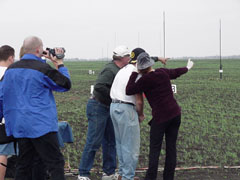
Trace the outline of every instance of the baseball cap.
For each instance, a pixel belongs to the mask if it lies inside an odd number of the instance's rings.
[[[154,65],[154,63],[155,63],[153,59],[151,59],[148,53],[144,52],[142,52],[137,58],[137,68],[138,70],[142,70]]]
[[[116,47],[113,52],[113,54],[114,56],[123,57],[127,55],[130,55],[130,52],[127,46],[123,45],[119,45],[121,46]]]
[[[145,50],[141,48],[136,48],[134,49],[133,49],[130,56],[131,60],[130,59],[129,63],[134,64],[137,62],[137,58],[139,55],[140,54],[143,52],[145,52]]]

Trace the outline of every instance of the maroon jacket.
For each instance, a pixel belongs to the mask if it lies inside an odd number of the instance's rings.
[[[181,114],[181,110],[174,97],[172,89],[170,80],[172,79],[176,79],[177,78],[188,71],[188,70],[185,66],[184,68],[168,69],[162,68],[156,69],[156,70],[143,75],[136,83],[135,81],[139,73],[133,72],[130,78],[126,88],[126,93],[127,95],[131,95],[139,93],[144,92],[149,103],[152,109],[152,113],[153,119],[160,123],[170,120],[175,117]]]

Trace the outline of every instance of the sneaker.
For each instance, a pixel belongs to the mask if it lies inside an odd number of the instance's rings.
[[[102,180],[118,180],[119,174],[117,173],[110,175],[105,174],[107,173],[103,173]]]
[[[90,180],[90,178],[86,177],[85,177],[78,175],[78,179],[76,180]]]

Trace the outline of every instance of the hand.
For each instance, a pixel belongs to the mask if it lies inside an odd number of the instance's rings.
[[[141,123],[145,118],[144,114],[140,115],[139,116],[139,123]]]
[[[55,65],[56,69],[58,69],[58,66],[62,64],[63,64],[63,59],[57,59],[57,57],[52,55],[53,54],[48,53],[50,52],[48,51],[45,52],[48,54],[44,55],[43,56],[51,60],[54,65]],[[55,52],[56,54],[60,54],[64,53],[63,49],[61,48],[55,48]]]
[[[193,67],[194,63],[193,60],[192,62],[190,58],[189,57],[187,64],[187,66],[186,66],[188,69],[189,70]]]
[[[171,58],[164,58],[158,57],[158,62],[159,60],[162,64],[166,65],[167,61]]]

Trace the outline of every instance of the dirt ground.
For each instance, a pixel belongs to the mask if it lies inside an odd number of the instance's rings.
[[[240,180],[240,169],[196,169],[194,170],[184,170],[176,171],[175,176],[175,180]],[[91,177],[90,176],[91,180],[101,180],[101,174],[97,173]],[[141,180],[144,180],[145,172],[141,173],[137,172],[139,173],[136,173],[136,176],[140,177]],[[74,176],[66,176],[67,178],[67,180],[77,180],[77,176],[76,175]],[[162,180],[162,172],[160,172],[159,171],[157,180]]]
[[[175,180],[240,180],[240,169],[196,169],[194,170],[184,170],[176,171],[175,176]],[[77,174],[66,174],[66,180],[77,180]],[[91,180],[101,180],[101,174],[99,173],[95,173],[91,177],[90,176]],[[136,172],[136,176],[140,177],[141,180],[144,180],[145,172],[141,172],[141,173],[138,172],[137,174]],[[159,171],[157,180],[162,180],[162,172],[160,172]],[[9,178],[4,179],[7,180],[13,180],[15,179]]]

